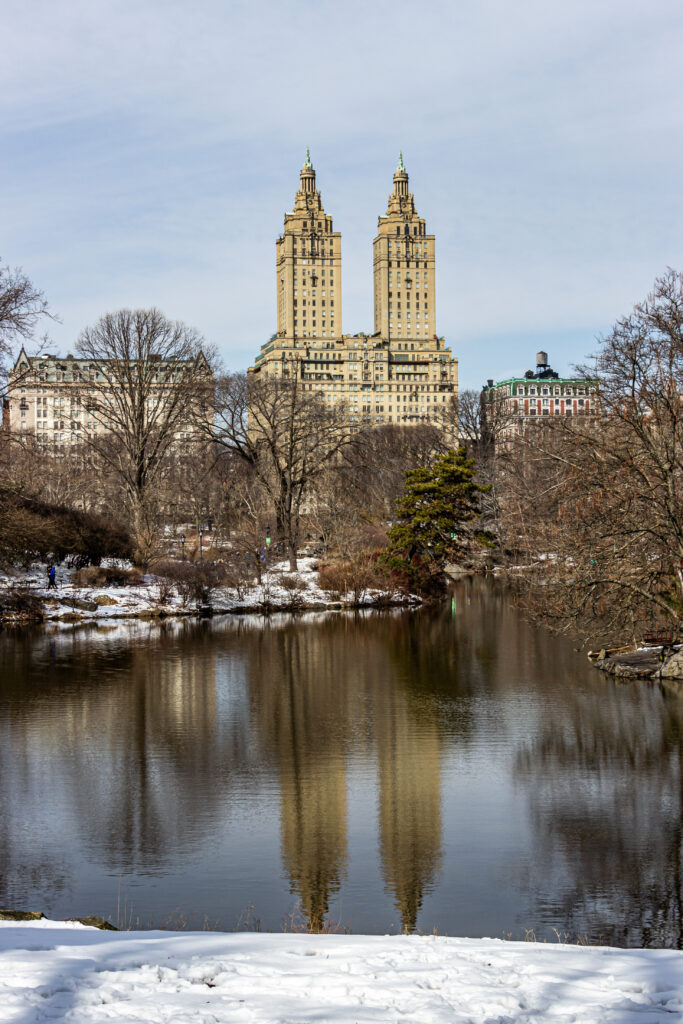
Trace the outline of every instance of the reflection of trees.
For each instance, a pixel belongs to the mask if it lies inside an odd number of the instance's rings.
[[[517,754],[516,775],[529,791],[531,817],[537,840],[534,886],[547,916],[565,922],[565,929],[620,945],[683,947],[682,886],[682,831],[681,754],[683,705],[644,683],[622,688],[598,677],[592,693],[576,689],[560,707],[547,704],[538,739]]]
[[[10,835],[23,814],[44,819],[50,806],[53,836],[29,851],[24,870],[57,875],[44,858],[61,868],[72,845],[81,845],[86,859],[100,859],[112,873],[161,872],[182,852],[197,849],[224,816],[223,807],[238,786],[241,794],[264,772],[276,773],[280,790],[283,864],[311,928],[320,928],[345,875],[347,863],[347,757],[352,750],[377,757],[379,845],[387,887],[397,901],[405,929],[414,930],[425,893],[434,885],[441,854],[441,752],[445,743],[466,740],[473,726],[468,701],[477,685],[461,667],[466,634],[443,632],[443,619],[451,610],[440,606],[409,614],[340,615],[319,619],[239,621],[128,627],[95,637],[83,629],[60,635],[27,634],[25,640],[0,637],[0,654],[7,653],[0,719],[0,771],[5,780],[7,850],[0,849],[0,871],[10,871],[26,853]],[[222,700],[233,701],[228,714]]]
[[[22,872],[25,878],[48,850],[70,841],[79,842],[116,872],[158,871],[183,848],[195,847],[202,839],[201,830],[213,827],[211,811],[230,793],[247,761],[248,721],[232,731],[221,725],[216,716],[216,651],[205,651],[206,633],[201,625],[189,623],[169,629],[142,628],[95,637],[79,631],[53,638],[42,634],[13,645],[5,643],[3,651],[12,652],[3,681],[3,704],[0,713],[0,769],[7,808],[3,827],[17,826],[25,813],[36,819],[51,809],[44,842],[29,850]],[[10,841],[4,860],[8,871],[16,856],[26,857],[28,852]]]

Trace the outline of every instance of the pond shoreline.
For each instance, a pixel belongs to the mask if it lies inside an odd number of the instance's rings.
[[[652,646],[611,653],[601,651],[599,656],[590,658],[591,663],[599,670],[618,679],[631,680],[639,679],[674,684],[677,690],[683,681],[683,647],[677,646],[668,651],[661,646]]]
[[[176,618],[204,619],[227,615],[290,613],[331,612],[357,609],[410,608],[425,603],[418,595],[368,589],[360,594],[331,594],[320,587],[317,559],[301,558],[298,570],[293,572],[280,562],[262,573],[261,580],[237,588],[219,587],[201,604],[183,598],[176,588],[169,588],[153,574],[145,575],[139,585],[79,586],[73,583],[74,570],[62,569],[60,584],[56,589],[45,588],[43,566],[36,566],[17,576],[2,578],[7,593],[13,588],[25,596],[15,609],[7,608],[0,611],[0,627],[11,628],[60,622],[67,624],[131,620],[160,621]]]
[[[232,608],[217,608],[206,606],[196,610],[159,609],[128,613],[113,613],[107,616],[83,615],[76,613],[67,613],[37,617],[16,615],[0,616],[0,628],[19,628],[60,623],[76,625],[118,623],[129,621],[154,622],[181,619],[192,619],[197,620],[217,618],[231,615],[242,616],[257,614],[266,617],[279,613],[298,614],[361,610],[389,610],[418,608],[424,603],[420,598],[399,600],[383,599],[370,602],[317,602],[306,604],[277,604],[269,603],[237,606]]]

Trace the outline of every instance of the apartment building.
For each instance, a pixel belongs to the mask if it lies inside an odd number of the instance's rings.
[[[40,445],[58,453],[70,447],[92,441],[114,428],[121,417],[121,395],[107,369],[106,362],[81,359],[70,354],[65,357],[50,354],[30,356],[22,348],[9,377],[9,431],[23,442],[33,439]],[[183,361],[151,358],[147,376],[150,382],[148,397],[144,399],[149,417],[153,418],[156,407],[183,377]],[[190,401],[184,415],[178,417],[175,438],[180,443],[196,438],[196,410]],[[207,383],[211,378],[211,370],[201,354],[198,358],[204,361]]]
[[[378,218],[377,234],[373,242],[374,332],[345,335],[342,329],[342,288],[341,233],[334,231],[332,218],[324,209],[308,150],[292,212],[285,214],[284,229],[276,243],[277,332],[262,347],[249,373],[281,378],[297,376],[308,390],[317,394],[329,407],[342,403],[349,423],[360,426],[390,424],[453,424],[453,400],[457,395],[457,361],[436,330],[435,299],[435,237],[427,233],[425,220],[419,216],[401,155],[385,215]]]
[[[557,416],[592,416],[598,412],[598,398],[597,385],[595,381],[579,377],[562,377],[549,366],[547,352],[539,351],[536,356],[536,370],[527,370],[523,376],[508,378],[494,383],[494,379],[489,379],[482,392],[483,406],[489,425],[497,424],[496,435],[502,438],[523,434],[534,423],[544,421],[544,417]]]

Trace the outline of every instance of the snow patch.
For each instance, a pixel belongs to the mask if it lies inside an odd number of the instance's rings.
[[[680,1020],[683,1009],[683,953],[673,950],[628,950],[424,936],[369,936],[230,933],[102,932],[79,924],[43,920],[22,924],[0,922],[0,1020],[70,1021],[74,1024],[143,1021],[147,1024],[226,1024],[249,1021],[258,1024],[324,1022],[335,1024],[407,1021],[435,1024],[534,1024],[562,1022],[652,1024],[656,1020]]]
[[[143,575],[141,585],[127,586],[79,587],[73,584],[74,570],[65,565],[57,566],[57,588],[48,591],[46,567],[38,562],[28,568],[12,574],[0,571],[0,587],[20,584],[29,588],[35,595],[46,600],[46,619],[56,619],[76,615],[85,620],[107,620],[151,614],[175,615],[194,614],[195,609],[190,605],[185,605],[177,590],[152,574]],[[320,587],[317,568],[320,560],[310,557],[301,557],[296,572],[290,572],[287,562],[275,563],[263,572],[260,584],[245,585],[238,590],[221,586],[213,591],[210,604],[214,612],[222,613],[266,606],[270,608],[290,608],[295,603],[302,607],[353,602],[351,593],[337,599]],[[387,595],[375,590],[369,590],[358,604],[370,606],[388,598],[392,603],[409,605],[419,603],[419,598],[396,593]],[[99,597],[106,601],[94,608],[72,606],[74,601],[96,604]],[[283,584],[285,580],[294,581],[295,591]],[[165,598],[160,600],[160,586]]]

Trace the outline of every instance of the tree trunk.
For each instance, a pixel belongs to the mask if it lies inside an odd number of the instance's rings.
[[[144,571],[147,570],[157,547],[157,540],[156,525],[143,496],[136,494],[132,497],[131,519],[133,538],[133,562]]]
[[[284,540],[289,560],[290,571],[296,571],[298,567],[297,562],[297,530],[294,524],[295,519],[291,505],[291,498],[286,483],[282,481],[280,489],[279,499],[276,508],[276,518],[278,531]],[[296,521],[298,527],[298,516]]]

